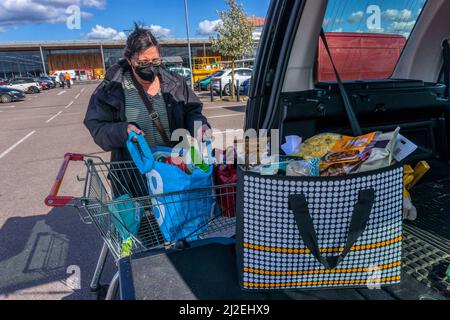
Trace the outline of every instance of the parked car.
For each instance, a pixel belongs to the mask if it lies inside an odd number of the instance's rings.
[[[42,86],[37,82],[36,82],[32,79],[14,79],[10,81],[10,83],[9,87],[20,90],[24,91],[26,93],[40,93],[42,89]]]
[[[10,85],[9,84],[9,80],[8,79],[4,79],[0,78],[0,86]]]
[[[211,82],[212,78],[220,71],[216,71],[214,72],[208,76],[197,81],[196,85],[196,89],[201,91],[203,90],[210,91]]]
[[[367,249],[367,257],[380,272],[376,276],[379,290],[326,290],[330,298],[351,299],[351,295],[364,291],[364,299],[446,300],[450,294],[446,272],[449,266],[450,184],[450,106],[448,98],[448,77],[443,78],[444,68],[450,61],[444,62],[442,45],[449,38],[450,22],[450,1],[435,1],[417,2],[411,8],[408,0],[395,1],[396,8],[411,12],[411,22],[406,30],[378,29],[378,36],[354,35],[359,24],[336,22],[336,15],[351,16],[353,12],[360,12],[364,31],[372,17],[366,2],[357,0],[349,1],[307,0],[302,1],[272,0],[260,44],[246,110],[245,129],[266,130],[279,129],[279,139],[282,144],[287,136],[296,135],[306,140],[318,134],[328,132],[349,135],[356,135],[350,126],[356,122],[349,114],[355,113],[363,133],[380,131],[389,132],[401,127],[401,134],[419,147],[399,164],[414,166],[420,161],[427,161],[431,168],[422,181],[412,189],[412,200],[417,210],[417,221],[401,223],[402,200],[400,195],[396,213],[398,222],[396,228],[400,228],[402,254],[389,258],[388,267],[381,271],[380,267],[387,256],[374,249]],[[338,233],[335,228],[324,228],[323,219],[316,216],[318,220],[311,227],[313,231],[302,239],[295,236],[296,247],[313,242],[318,253],[332,243],[333,248],[345,247],[345,239],[327,242],[321,235],[335,237]],[[344,265],[325,272],[331,275],[339,269],[341,282],[350,284],[355,279],[371,281],[373,274],[356,269],[349,259],[338,257]],[[329,217],[333,208],[337,202],[325,192],[321,200],[330,205],[308,207],[307,200],[315,194],[302,187],[295,189],[291,180],[291,188],[306,199],[305,211],[311,221],[315,219],[309,214],[314,211]],[[346,41],[329,38],[331,55],[336,61],[336,68],[346,81],[338,83],[328,55],[318,45],[322,28],[336,28],[340,26],[337,37]],[[311,268],[301,269],[305,276],[290,277],[288,282],[314,281],[323,283],[320,277],[306,275],[320,273]],[[256,273],[244,276],[257,281],[259,286],[269,285],[267,279],[271,279],[279,285],[284,280],[261,276]],[[391,287],[385,287],[391,272],[399,272],[403,273]],[[380,225],[371,230],[381,237],[392,228],[383,227],[380,217]],[[370,241],[360,239],[354,249],[370,248]],[[350,209],[342,227],[348,229],[352,214]],[[390,192],[389,185],[376,192],[376,197]],[[358,176],[350,183],[356,188],[362,178]],[[281,229],[278,234],[292,239],[287,229],[284,233]],[[372,212],[377,218],[388,208]],[[380,50],[380,42],[387,39],[385,50]],[[270,261],[268,249],[261,261]],[[353,208],[356,199],[343,204]],[[386,48],[395,50],[399,54],[387,53]],[[290,213],[288,218],[294,221],[297,217]],[[431,260],[429,252],[438,252]],[[390,250],[397,245],[387,242]],[[392,37],[393,30],[401,37]],[[367,236],[369,232],[363,231],[359,235]],[[285,196],[287,208],[289,190]],[[399,41],[404,44],[399,52]],[[248,249],[250,255],[257,251]],[[398,266],[392,268],[394,259]],[[310,261],[321,261],[312,257]],[[268,211],[271,216],[277,213]],[[334,256],[330,254],[324,260]],[[405,42],[402,37],[409,37]]]
[[[247,96],[249,95],[249,89],[251,78],[249,79],[244,81],[240,86],[240,93],[241,93]]]
[[[168,70],[172,72],[178,73],[180,75],[184,77],[189,87],[190,85],[191,87],[191,80],[192,82],[191,76],[191,72],[189,68],[179,67],[169,67]]]
[[[16,89],[4,86],[0,86],[0,102],[3,103],[9,103],[11,102],[25,99],[25,94],[23,91]]]
[[[71,81],[71,85],[75,84],[73,80],[76,79],[76,71],[74,70],[60,70],[62,71],[57,71],[52,74],[52,77],[55,81],[57,85],[57,86],[61,86],[61,83],[59,77],[60,73],[62,73],[64,75],[66,72],[70,74],[71,78],[70,83]]]
[[[55,78],[48,76],[41,76],[43,77],[39,77],[38,80],[41,81],[46,82],[49,86],[50,90],[51,89],[56,87],[56,82]]]
[[[219,70],[212,79],[213,87],[213,91],[220,93],[220,80],[222,84],[222,93],[225,95],[230,95],[231,93],[230,82],[232,78],[231,75],[232,69]],[[250,79],[252,75],[253,70],[249,68],[235,68],[235,93],[237,89],[237,83],[241,84],[246,80]]]

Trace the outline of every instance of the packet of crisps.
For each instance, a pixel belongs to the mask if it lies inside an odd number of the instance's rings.
[[[358,154],[364,151],[372,142],[376,138],[377,134],[375,131],[371,133],[357,137],[344,136],[335,144],[331,150],[331,152],[336,153],[345,153]]]
[[[322,159],[320,166],[321,175],[330,176],[348,174],[357,169],[363,162],[367,160],[370,153],[367,152],[375,138],[377,137],[377,132],[372,133],[357,137],[344,136],[339,140],[336,143],[333,147]]]

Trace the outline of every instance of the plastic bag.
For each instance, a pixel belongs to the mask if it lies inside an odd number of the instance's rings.
[[[319,167],[320,161],[319,157],[314,159],[301,161],[294,161],[288,164],[286,171],[286,176],[292,176],[290,177],[301,176],[319,176]]]
[[[365,162],[363,162],[357,172],[366,172],[375,170],[387,167],[391,165],[394,159],[394,152],[400,128],[397,128],[395,131],[378,135],[375,141],[373,148],[367,152],[371,153],[369,157]]]

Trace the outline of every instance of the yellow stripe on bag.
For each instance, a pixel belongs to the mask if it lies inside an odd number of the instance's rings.
[[[309,249],[293,248],[287,248],[271,247],[255,245],[248,243],[244,243],[244,248],[258,251],[262,251],[275,253],[294,254],[311,254],[311,251]],[[355,246],[351,248],[351,251],[359,251],[370,250],[388,246],[394,244],[401,242],[403,240],[403,236],[399,236],[399,237],[389,240],[372,244],[362,245]],[[337,253],[342,252],[346,249],[342,247],[338,248],[320,248],[321,253]]]
[[[338,280],[316,281],[305,282],[285,283],[260,283],[244,282],[244,287],[249,288],[289,288],[296,287],[319,286],[326,286],[349,285],[361,285],[373,282],[373,279],[362,279],[360,280]],[[380,279],[380,283],[386,283],[390,282],[401,281],[401,276],[394,276],[396,277],[391,277]]]
[[[244,268],[244,272],[253,274],[275,276],[288,276],[307,275],[330,274],[357,273],[368,272],[375,270],[384,270],[402,266],[400,261],[395,263],[387,264],[382,266],[371,268],[357,268],[326,270],[314,270],[292,271],[273,271],[257,269],[248,268]]]

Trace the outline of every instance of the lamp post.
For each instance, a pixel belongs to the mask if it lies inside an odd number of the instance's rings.
[[[194,88],[193,77],[192,61],[191,48],[190,38],[189,31],[189,24],[188,7],[187,0],[184,0],[185,13],[186,25],[187,38],[189,55],[189,65],[191,76],[190,74],[191,80],[191,86],[192,90]]]

